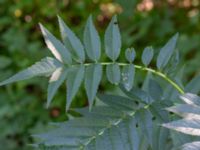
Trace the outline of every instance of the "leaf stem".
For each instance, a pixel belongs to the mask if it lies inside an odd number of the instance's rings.
[[[183,89],[175,82],[166,75],[163,73],[159,71],[146,67],[138,65],[134,65],[135,68],[140,70],[145,71],[151,72],[156,75],[159,76],[165,80],[173,86],[179,93],[183,94],[185,93]],[[100,64],[105,66],[108,65],[113,64],[113,62],[99,62]],[[125,66],[130,64],[128,63],[122,63],[114,62],[116,63],[120,66]],[[93,64],[91,63],[86,63],[83,65],[87,66]]]

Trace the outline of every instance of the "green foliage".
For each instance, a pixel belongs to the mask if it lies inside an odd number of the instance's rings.
[[[1,87],[3,85],[12,83],[18,81],[27,79],[37,76],[48,76],[53,73],[56,69],[57,68],[61,67],[62,65],[59,61],[53,58],[48,57],[43,59],[39,62],[38,62],[30,67],[20,72],[6,80],[0,83]]]
[[[166,44],[164,47],[162,47],[159,53],[157,60],[157,66],[159,69],[163,69],[167,64],[171,57],[173,53],[174,52],[178,37],[178,33],[172,37]]]
[[[115,85],[119,84],[121,80],[121,76],[120,65],[124,66],[122,80],[124,85],[126,89],[130,90],[133,85],[133,81],[135,72],[134,65],[130,64],[115,62],[101,63],[97,63],[97,60],[99,60],[101,52],[100,49],[100,40],[97,32],[92,22],[92,16],[89,16],[86,25],[84,32],[84,44],[88,57],[96,63],[87,63],[81,64],[74,62],[72,65],[72,56],[69,50],[46,29],[40,24],[41,29],[47,46],[52,53],[59,62],[63,65],[62,70],[59,65],[59,67],[53,68],[57,71],[48,72],[48,74],[52,73],[49,84],[48,91],[48,98],[47,107],[49,105],[58,88],[64,81],[67,78],[68,82],[67,83],[68,95],[67,100],[66,109],[68,109],[70,105],[73,98],[77,92],[83,79],[84,73],[85,72],[85,87],[89,103],[91,109],[102,77],[102,65],[106,65],[106,73],[108,81]],[[119,55],[121,46],[119,29],[116,23],[116,16],[114,16],[110,23],[105,33],[105,41],[106,53],[108,57],[115,61]],[[163,65],[166,65],[171,56],[177,40],[177,35],[176,35],[162,48],[159,54],[157,62],[158,64],[162,63],[164,56],[166,60]],[[28,74],[26,71],[16,75],[10,79],[0,83],[2,85],[13,82],[26,79],[38,75],[43,74],[41,72],[37,73],[35,70],[39,68],[43,71],[40,66],[33,67],[28,69]],[[59,18],[60,26],[61,34],[69,37],[72,33],[72,39],[68,40],[67,44],[73,45],[73,43],[77,42],[77,39],[70,29],[63,30],[64,22]],[[142,60],[145,66],[149,64],[153,56],[153,52],[151,48],[145,48],[142,56]],[[134,49],[127,49],[126,56],[129,61],[129,62],[133,62],[135,55]],[[77,77],[73,73],[72,68],[75,66],[79,67],[81,65],[86,66],[86,72],[83,66]],[[161,73],[151,70],[154,73],[163,76]],[[166,76],[164,80],[170,80]],[[167,52],[169,46],[170,54]],[[144,68],[144,70],[149,70],[148,68]],[[70,74],[68,78],[66,74]],[[129,59],[127,56],[130,53]],[[46,71],[47,67],[43,70]],[[71,34],[68,34],[69,30]],[[158,66],[159,70],[161,68]],[[70,69],[72,73],[69,71]]]
[[[85,68],[83,65],[79,67],[74,67],[70,69],[67,80],[67,94],[68,92],[67,97],[67,104],[66,109],[68,110],[72,101],[72,100],[78,91],[81,84],[84,78]]]
[[[110,81],[110,83],[115,84],[117,85],[120,81],[120,75],[121,77],[120,69],[119,65],[115,63],[116,64],[111,64],[107,66],[106,67],[106,73],[108,81]]]
[[[0,58],[2,68],[1,69],[0,81],[4,79],[18,70],[24,68],[48,54],[42,43],[38,29],[36,25],[37,23],[45,20],[45,26],[56,35],[59,35],[55,29],[56,19],[56,14],[62,12],[62,18],[66,18],[67,24],[77,33],[76,37],[82,37],[83,22],[91,11],[96,17],[95,25],[100,33],[101,38],[104,31],[105,26],[110,18],[103,10],[104,6],[99,6],[103,3],[108,9],[110,5],[109,1],[74,1],[67,2],[68,0],[60,2],[38,1],[38,2],[22,0],[23,1],[6,1],[4,0],[0,2],[3,6],[0,12],[2,16],[0,20],[0,28],[1,38],[0,46],[2,50],[0,54],[6,57],[9,63]],[[123,11],[118,18],[120,22],[120,28],[122,32],[122,43],[121,54],[116,62],[123,62],[123,53],[126,48],[133,45],[137,52],[137,56],[133,64],[140,64],[139,56],[141,56],[144,45],[154,45],[154,55],[157,56],[160,47],[167,38],[178,30],[181,34],[176,48],[181,50],[181,60],[185,65],[185,70],[176,70],[178,66],[171,60],[164,68],[162,72],[174,81],[187,92],[198,93],[199,89],[198,75],[195,79],[191,79],[198,73],[199,61],[199,55],[198,51],[199,45],[199,15],[195,15],[197,6],[192,4],[190,8],[184,9],[179,9],[180,5],[175,3],[171,4],[159,2],[159,6],[154,2],[154,9],[150,11],[138,11],[138,1],[131,2],[127,0],[118,0],[111,3],[112,9],[115,3],[123,7]],[[44,91],[46,86],[45,81],[38,79],[7,86],[0,91],[1,103],[1,120],[2,118],[0,142],[3,149],[17,149],[18,146],[20,150],[26,149],[25,143],[29,143],[33,141],[28,136],[32,132],[38,132],[38,127],[41,131],[41,126],[50,120],[58,121],[60,117],[52,118],[50,115],[55,108],[62,112],[64,118],[61,120],[66,120],[63,100],[65,99],[65,88],[61,87],[58,91],[54,101],[49,110],[43,110],[45,100]],[[146,91],[153,90],[148,94],[152,97],[150,101],[154,99],[160,100],[159,96],[166,97],[167,103],[170,99],[173,103],[177,103],[178,92],[169,85],[157,78],[154,73],[148,73],[145,84],[142,83],[146,72],[139,71],[137,67],[134,67],[135,71],[135,79],[128,77],[130,82],[134,79],[134,83],[133,87],[138,90],[142,87],[142,91]],[[78,44],[72,44],[70,50],[62,36],[63,43],[72,56],[72,63],[76,62],[79,63],[90,62],[85,55],[85,61],[82,61],[80,53],[75,53],[82,47]],[[188,137],[181,134],[170,133],[170,137],[172,137],[174,148],[190,141]],[[72,107],[78,107],[87,105],[84,92],[76,92],[77,96],[72,103]],[[168,130],[164,128],[160,130],[156,128],[155,131],[161,133],[153,139],[153,143],[166,139],[170,139]],[[111,86],[105,82],[103,75],[99,91],[110,90]],[[158,89],[152,84],[148,78],[159,83],[162,88],[163,93],[159,94],[154,88]],[[162,108],[167,107],[155,102],[149,109],[156,113],[158,108]],[[153,149],[163,149],[163,145],[166,145],[166,149],[172,149],[166,144],[158,143],[153,145]],[[167,122],[166,111],[156,117],[163,121]],[[22,11],[21,17],[15,17],[15,12]],[[120,64],[121,75],[126,67]],[[105,61],[104,53],[102,51],[101,61]],[[150,65],[153,69],[155,65],[153,60]],[[176,60],[175,54],[170,58]],[[189,84],[185,84],[188,80],[192,80]],[[76,49],[74,45],[80,46]],[[125,83],[123,88],[127,89]],[[31,17],[31,21],[26,20]],[[184,75],[182,79],[180,74]],[[102,46],[102,50],[106,46]],[[71,81],[69,78],[65,80]],[[169,143],[172,141],[164,141]],[[82,91],[82,86],[79,90]],[[68,38],[74,36],[70,35]],[[164,136],[166,138],[159,138]],[[172,66],[170,69],[169,64]],[[121,83],[123,78],[121,77]],[[29,146],[27,149],[31,149]],[[31,130],[33,127],[34,131]]]
[[[131,63],[133,62],[136,56],[136,53],[134,48],[127,48],[125,52],[126,59]]]
[[[197,95],[189,93],[184,94],[179,97],[187,104],[180,104],[167,108],[167,110],[176,114],[184,118],[182,119],[168,123],[163,124],[163,126],[183,133],[195,136],[200,136],[200,104],[200,97],[197,96]],[[187,150],[196,150],[200,148],[199,141],[195,141],[195,142],[188,143],[183,145],[182,148],[182,149]]]
[[[132,88],[134,83],[135,69],[133,64],[129,64],[131,65],[123,66],[123,69],[121,74],[122,78],[121,76],[122,80],[122,82],[127,91],[131,90],[131,88]]]
[[[96,106],[90,111],[86,108],[76,110],[84,117],[74,119],[69,121],[65,123],[57,124],[55,129],[43,134],[36,135],[36,137],[40,138],[44,141],[38,145],[40,148],[40,145],[46,145],[47,148],[54,146],[59,148],[57,149],[95,149],[99,150],[103,149],[108,150],[112,149],[115,150],[128,149],[141,150],[157,146],[157,144],[161,145],[165,144],[166,140],[154,141],[153,138],[153,124],[157,122],[151,119],[152,114],[146,106],[141,106],[135,102],[136,100],[120,96],[110,95],[98,95],[98,98],[105,104],[101,106]],[[160,131],[162,127],[156,126]],[[70,132],[62,132],[67,129]],[[159,136],[162,136],[162,132]],[[162,137],[165,139],[165,136]],[[156,133],[159,134],[159,132]]]
[[[96,95],[98,88],[99,85],[102,77],[102,66],[99,64],[91,64],[93,65],[89,65],[86,69],[85,74],[85,87],[86,91],[89,101],[90,108],[92,107],[94,99]]]
[[[70,51],[73,56],[74,60],[78,62],[80,62],[80,63],[85,61],[85,55],[84,48],[81,42],[75,34],[70,29],[59,16],[58,17],[60,28],[61,35],[63,42],[68,50]]]
[[[114,61],[119,57],[121,48],[121,37],[119,29],[116,14],[112,19],[107,28],[105,32],[104,40],[105,46],[105,50],[108,57],[113,61]]]
[[[48,108],[50,104],[58,89],[65,80],[67,76],[68,72],[68,70],[63,67],[64,68],[60,67],[62,68],[58,68],[53,72],[51,77],[49,81],[47,99],[47,106]]]
[[[90,59],[94,61],[98,61],[100,59],[101,51],[100,37],[99,37],[98,33],[95,28],[92,21],[92,16],[90,15],[87,21],[87,23],[85,27],[84,34],[84,44],[87,54]]]
[[[150,63],[153,57],[153,54],[154,52],[152,47],[146,47],[143,52],[142,55],[142,61],[145,66],[148,66]]]

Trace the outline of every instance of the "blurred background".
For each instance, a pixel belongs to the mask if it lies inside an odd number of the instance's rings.
[[[180,33],[177,49],[180,51],[181,63],[185,66],[184,75],[184,81],[187,81],[199,73],[200,69],[200,1],[198,0],[105,0],[16,0],[0,0],[0,81],[25,68],[37,61],[46,56],[51,56],[48,50],[45,46],[38,24],[40,22],[59,38],[59,32],[57,18],[58,13],[63,19],[75,32],[82,39],[83,29],[87,18],[89,14],[93,14],[93,19],[102,39],[105,29],[113,14],[118,14],[119,24],[121,31],[123,44],[122,53],[120,59],[123,60],[124,50],[128,47],[135,47],[138,56],[136,62],[140,65],[140,56],[143,49],[147,46],[153,45],[156,54],[160,47],[164,45],[171,36],[178,32]],[[45,109],[46,97],[46,90],[49,79],[43,78],[35,78],[30,80],[20,82],[2,87],[0,87],[0,145],[0,149],[5,150],[29,150],[32,148],[26,145],[34,141],[30,135],[42,131],[47,128],[49,122],[57,121],[64,121],[67,119],[65,111],[65,104],[66,90],[64,85],[60,88],[49,109]],[[87,99],[84,90],[80,90],[71,107],[80,107],[87,106]],[[114,88],[103,80],[100,87],[102,91]]]

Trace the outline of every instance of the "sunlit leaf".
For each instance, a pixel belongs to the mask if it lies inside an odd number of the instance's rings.
[[[59,68],[55,70],[51,77],[49,81],[48,89],[47,98],[47,106],[48,108],[50,104],[58,89],[64,81],[66,78],[68,73],[68,69],[66,68]]]
[[[180,98],[185,102],[188,104],[192,104],[200,106],[200,97],[195,94],[189,93],[187,93],[180,96]]]
[[[163,126],[177,131],[187,134],[196,136],[200,136],[200,119],[196,119],[192,118],[194,119],[183,119],[176,121],[175,121],[168,123],[163,124]]]
[[[0,83],[0,86],[8,84],[19,81],[24,80],[37,76],[48,76],[52,74],[56,69],[57,68],[62,66],[62,64],[60,62],[53,58],[48,57],[43,59],[39,62],[38,62],[24,70],[16,74],[4,81]]]
[[[71,54],[70,53],[66,47],[55,37],[41,24],[39,24],[44,38],[47,46],[52,53],[58,60],[67,64],[71,64],[72,62]]]

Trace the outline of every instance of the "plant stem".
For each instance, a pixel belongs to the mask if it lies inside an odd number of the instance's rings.
[[[135,68],[140,70],[145,71],[151,72],[156,75],[161,77],[172,85],[179,93],[183,94],[185,93],[183,89],[175,82],[166,75],[163,73],[159,71],[146,67],[138,65],[134,65]],[[100,64],[105,66],[108,65],[113,64],[113,62],[100,62]],[[130,64],[128,63],[121,63],[115,62],[120,66],[125,66]],[[94,63],[85,63],[87,64],[83,64],[86,66],[93,64]]]

